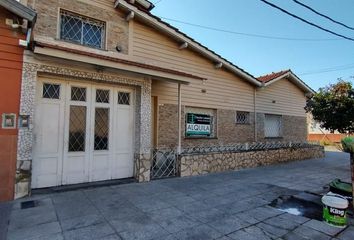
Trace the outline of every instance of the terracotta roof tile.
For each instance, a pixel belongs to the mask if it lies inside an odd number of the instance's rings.
[[[270,74],[264,75],[257,78],[260,81],[264,83],[268,82],[277,78],[287,73],[291,72],[291,70],[282,70],[284,71],[274,72]]]

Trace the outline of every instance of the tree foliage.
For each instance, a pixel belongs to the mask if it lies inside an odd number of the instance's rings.
[[[312,113],[313,119],[320,123],[322,128],[332,131],[338,131],[341,133],[354,133],[354,90],[350,82],[343,81],[339,81],[338,83],[329,85],[328,87],[320,88],[318,92],[313,95],[313,97],[308,100],[305,109],[306,111]]]

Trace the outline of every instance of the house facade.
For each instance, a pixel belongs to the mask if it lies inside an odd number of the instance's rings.
[[[27,37],[30,36],[30,29],[35,21],[35,12],[16,2],[11,4],[6,1],[0,1],[0,71],[1,81],[0,94],[1,98],[0,105],[0,116],[1,120],[0,131],[0,201],[4,201],[13,199],[15,180],[16,161],[18,132],[18,125],[26,124],[26,119],[23,119],[19,114],[20,97],[23,57],[23,53],[27,44]]]
[[[19,128],[17,151],[17,165],[15,191],[15,198],[27,195],[31,189],[134,177],[141,182],[150,180],[151,162],[151,148],[174,148],[179,154],[183,148],[201,146],[228,146],[241,143],[262,142],[303,142],[307,139],[306,116],[304,109],[307,94],[313,91],[289,70],[256,78],[151,14],[152,4],[148,1],[102,0],[78,1],[60,0],[23,0],[23,4],[36,11],[37,20],[33,33],[33,48],[24,53],[19,114],[26,117],[30,123]]]

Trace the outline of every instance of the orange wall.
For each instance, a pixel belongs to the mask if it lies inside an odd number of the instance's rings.
[[[344,134],[308,134],[308,141],[323,141],[331,143],[340,143],[342,138],[346,137],[346,135]]]
[[[13,15],[4,9],[0,7],[0,120],[2,124],[2,113],[16,113],[18,119],[20,99],[21,79],[22,74],[23,50],[18,44],[19,39],[25,39],[25,35],[18,30],[14,30],[5,24],[5,18],[15,19]],[[0,124],[0,201],[13,200],[14,191],[17,142],[18,129],[3,129]]]

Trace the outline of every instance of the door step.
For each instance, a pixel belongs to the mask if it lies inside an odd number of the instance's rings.
[[[46,194],[62,192],[77,190],[84,189],[103,187],[111,186],[125,184],[134,183],[137,181],[133,178],[126,178],[122,179],[112,180],[93,182],[89,183],[85,183],[69,185],[53,187],[36,189],[32,189],[32,194]]]

